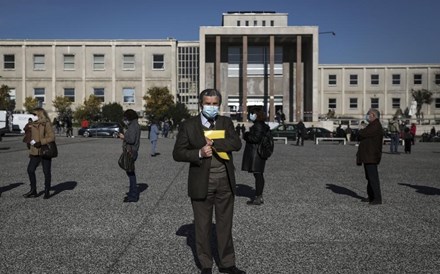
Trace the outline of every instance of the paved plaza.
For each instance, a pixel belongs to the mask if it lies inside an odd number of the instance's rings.
[[[316,145],[307,140],[303,148],[277,141],[274,154],[267,163],[265,176],[266,184],[264,191],[265,204],[261,206],[249,206],[245,203],[252,195],[254,187],[253,175],[240,171],[243,150],[234,154],[238,192],[236,199],[233,232],[238,267],[251,273],[438,273],[440,267],[440,143],[416,143],[411,154],[390,155],[386,145],[379,170],[382,188],[383,205],[371,206],[359,200],[367,195],[363,168],[355,165],[356,146],[352,143],[345,145],[327,143]],[[128,189],[128,177],[118,166],[117,160],[121,152],[121,140],[109,138],[56,137],[60,156],[52,161],[52,197],[45,201],[42,196],[34,199],[26,199],[21,196],[30,189],[26,171],[28,153],[19,136],[6,136],[0,144],[0,273],[199,273],[195,263],[194,228],[190,201],[187,195],[188,163],[176,163],[172,158],[174,139],[160,139],[158,143],[159,156],[149,157],[149,139],[141,139],[140,155],[136,164],[138,184],[142,192],[138,203],[121,203]],[[37,170],[37,191],[43,191],[44,179],[41,166]]]

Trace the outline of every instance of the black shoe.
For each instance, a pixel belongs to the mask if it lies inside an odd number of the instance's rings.
[[[233,267],[223,268],[219,268],[219,272],[221,273],[238,274],[245,274],[246,272],[239,269],[235,266],[231,266]]]
[[[44,194],[43,199],[49,199],[51,197],[50,192],[49,190],[45,190]]]
[[[382,201],[378,200],[373,200],[368,203],[371,205],[378,205],[382,204]]]
[[[361,198],[361,202],[371,202],[370,198]]]
[[[204,268],[201,270],[201,274],[212,274],[212,268]]]
[[[23,197],[28,198],[36,198],[38,195],[36,191],[37,190],[31,190],[31,191],[23,195]]]
[[[123,201],[125,203],[138,202],[138,200],[140,199],[136,198],[125,197]]]

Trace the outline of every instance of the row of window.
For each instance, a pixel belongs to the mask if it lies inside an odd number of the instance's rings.
[[[123,70],[135,70],[135,54],[122,54],[122,66]],[[45,54],[33,54],[33,70],[45,70],[46,66]],[[152,70],[165,70],[164,54],[152,54]],[[3,54],[3,68],[6,70],[14,70],[16,66],[15,65],[16,60],[14,54]],[[105,70],[105,54],[93,54],[93,70]],[[64,54],[63,57],[64,70],[75,70],[75,54]]]
[[[266,20],[262,20],[259,25],[259,21],[257,20],[253,20],[253,26],[264,26],[262,27],[266,26]],[[250,21],[248,20],[244,20],[243,23],[244,21],[244,26],[250,26]],[[237,25],[237,26],[241,26],[242,21],[239,20],[236,21]],[[274,20],[270,20],[270,26],[274,26],[275,25]]]
[[[135,102],[135,89],[130,87],[122,88],[122,99],[123,103],[131,104]],[[45,103],[46,92],[45,88],[34,88],[34,96],[40,103]],[[105,88],[93,88],[93,95],[97,97],[101,102],[105,101]],[[64,94],[63,92],[64,97],[68,98],[71,102],[75,102],[75,88],[64,88]],[[15,88],[10,88],[11,99],[15,100]],[[12,92],[13,90],[13,94],[11,94]]]
[[[357,109],[358,107],[358,98],[349,98],[349,108],[352,109]],[[400,109],[401,107],[401,98],[392,98],[392,108],[395,109]],[[331,109],[336,109],[337,107],[337,99],[335,98],[329,98],[328,101],[328,108]],[[370,98],[370,108],[374,108],[378,109],[379,107],[379,98]],[[440,98],[435,98],[435,108],[440,109]]]
[[[421,74],[413,74],[413,84],[416,85],[422,85],[423,83],[423,75]],[[331,86],[336,86],[337,84],[337,75],[333,74],[329,74],[328,77],[328,85]],[[358,84],[358,75],[356,74],[350,74],[349,77],[349,84],[352,86],[357,86]],[[379,78],[379,74],[372,74],[370,77],[370,84],[373,85],[379,85],[380,81]],[[392,85],[400,85],[401,83],[401,75],[399,74],[392,74]],[[440,85],[440,74],[435,74],[435,81],[434,79],[435,84]]]

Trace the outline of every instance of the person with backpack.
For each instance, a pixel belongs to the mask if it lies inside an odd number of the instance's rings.
[[[265,115],[261,108],[250,112],[249,118],[253,123],[249,130],[244,134],[243,138],[246,142],[242,163],[242,170],[253,174],[255,179],[255,197],[246,203],[249,205],[260,205],[264,203],[263,196],[263,191],[265,183],[264,176],[263,176],[267,159],[273,151],[273,139],[270,139],[270,128],[265,122]]]

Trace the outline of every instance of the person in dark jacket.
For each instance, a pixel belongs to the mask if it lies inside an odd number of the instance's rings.
[[[357,157],[357,164],[362,165],[363,163],[366,178],[368,182],[367,187],[368,199],[362,199],[362,201],[371,203],[370,205],[382,204],[382,199],[378,171],[377,167],[381,161],[383,141],[383,129],[379,120],[380,116],[380,112],[375,109],[370,109],[367,114],[368,125],[363,129],[359,131],[359,139],[360,143],[358,148]]]
[[[263,137],[270,128],[265,122],[265,116],[262,110],[258,109],[250,112],[249,119],[253,122],[253,126],[250,127],[249,131],[244,134],[243,138],[246,142],[242,163],[242,170],[253,174],[255,178],[255,188],[256,190],[254,198],[247,202],[248,205],[260,205],[264,203],[263,196],[263,191],[265,183],[263,174],[265,169],[266,159],[261,158],[257,151],[259,143],[261,142]]]
[[[133,109],[129,109],[124,112],[123,116],[124,122],[128,127],[125,133],[119,133],[119,138],[123,141],[123,145],[127,150],[131,152],[131,155],[134,161],[136,161],[140,144],[140,133],[141,135],[140,127],[138,123],[138,115]],[[137,183],[135,171],[126,171],[127,175],[129,179],[129,191],[123,201],[124,202],[137,202],[139,199],[139,193],[137,187]]]
[[[306,128],[302,120],[301,119],[297,125],[297,135],[298,133],[296,145],[299,146],[300,141],[301,142],[301,146],[305,145],[304,144],[304,138],[306,134]]]

